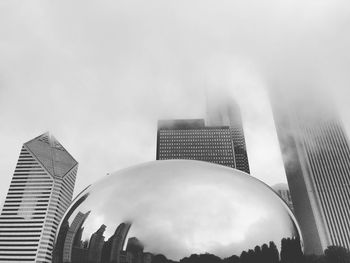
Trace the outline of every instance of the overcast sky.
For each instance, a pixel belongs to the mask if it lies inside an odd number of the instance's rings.
[[[285,93],[304,93],[310,86],[314,91],[311,96],[327,96],[335,101],[346,128],[350,131],[350,51],[350,5],[348,1],[321,0],[213,1],[129,1],[50,1],[0,1],[0,205],[5,197],[23,143],[47,131],[51,132],[74,157],[79,163],[75,193],[80,192],[84,187],[111,172],[128,166],[155,159],[157,119],[162,118],[205,118],[206,93],[219,92],[234,98],[241,107],[249,159],[252,175],[271,185],[286,180],[268,97],[267,90],[281,89]]]

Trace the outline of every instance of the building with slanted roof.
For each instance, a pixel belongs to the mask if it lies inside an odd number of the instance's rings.
[[[21,150],[18,160],[0,217],[0,261],[35,262],[51,262],[53,245],[57,228],[62,217],[69,205],[72,198],[78,166],[77,162],[55,138],[47,132],[24,144]]]

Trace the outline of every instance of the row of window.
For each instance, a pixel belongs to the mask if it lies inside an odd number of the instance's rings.
[[[173,135],[160,135],[159,137],[160,139],[171,138],[194,138],[198,139],[209,138],[223,138],[230,139],[233,137],[229,134],[215,134],[211,135],[207,134],[196,135],[192,134],[175,134]]]
[[[171,138],[167,139],[163,139],[159,140],[159,142],[162,146],[162,144],[171,143],[183,143],[188,144],[186,143],[192,142],[198,144],[207,144],[211,142],[217,142],[223,144],[231,144],[232,140],[228,139],[216,139],[218,138],[210,139],[205,139],[205,140],[193,138],[180,138],[182,139],[174,138]]]
[[[200,156],[182,155],[162,155],[158,157],[160,160],[177,159],[185,159],[196,160],[200,160],[211,161],[209,160],[217,161],[224,160],[222,161],[234,162],[234,159],[229,157],[224,157],[218,156],[220,157],[208,156],[204,155]]]
[[[172,129],[166,130],[168,129],[162,129],[158,132],[160,132],[160,134],[165,134],[182,133],[191,133],[195,134],[204,133],[216,133],[229,132],[229,128],[211,129],[207,129],[206,128],[202,129],[175,129],[177,130]]]
[[[194,156],[199,155],[203,155],[203,154],[207,155],[220,156],[233,156],[233,154],[232,152],[222,151],[215,151],[217,152],[209,151],[200,151],[188,150],[174,151],[173,149],[171,150],[167,150],[159,151],[160,156],[161,155],[163,154],[172,155],[181,155],[190,154]]]
[[[183,145],[175,145],[169,144],[171,145],[164,145],[158,148],[159,153],[160,152],[165,151],[192,151],[196,152],[200,151],[201,152],[205,151],[210,152],[216,152],[223,151],[231,153],[233,152],[233,148],[228,145],[211,145],[214,147],[210,147],[203,145],[197,145],[193,146],[189,145],[181,146]]]
[[[223,141],[217,140],[200,141],[190,140],[184,141],[171,140],[167,141],[162,141],[160,142],[160,146],[164,146],[175,145],[186,147],[196,147],[203,146],[201,147],[208,146],[219,145],[221,146],[232,147],[232,144],[230,143],[224,143]]]

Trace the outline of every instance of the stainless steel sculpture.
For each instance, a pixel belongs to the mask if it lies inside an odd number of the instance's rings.
[[[231,168],[199,161],[176,160],[156,161],[132,167],[107,176],[81,193],[73,202],[60,225],[53,254],[55,262],[114,262],[139,263],[162,262],[166,259],[177,261],[192,254],[210,253],[223,258],[235,255],[239,256],[243,252],[273,241],[279,250],[282,238],[300,240],[300,232],[294,217],[286,204],[265,184],[247,174]]]

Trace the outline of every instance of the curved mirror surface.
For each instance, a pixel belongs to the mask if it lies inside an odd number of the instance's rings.
[[[152,162],[125,169],[107,176],[84,191],[76,198],[63,219],[59,229],[53,254],[54,262],[90,262],[143,263],[179,261],[184,262],[194,262],[196,257],[212,257],[216,259],[237,258],[253,252],[277,257],[281,249],[281,242],[297,249],[301,250],[300,233],[293,215],[286,204],[265,184],[249,175],[234,169],[199,161],[169,160]]]

